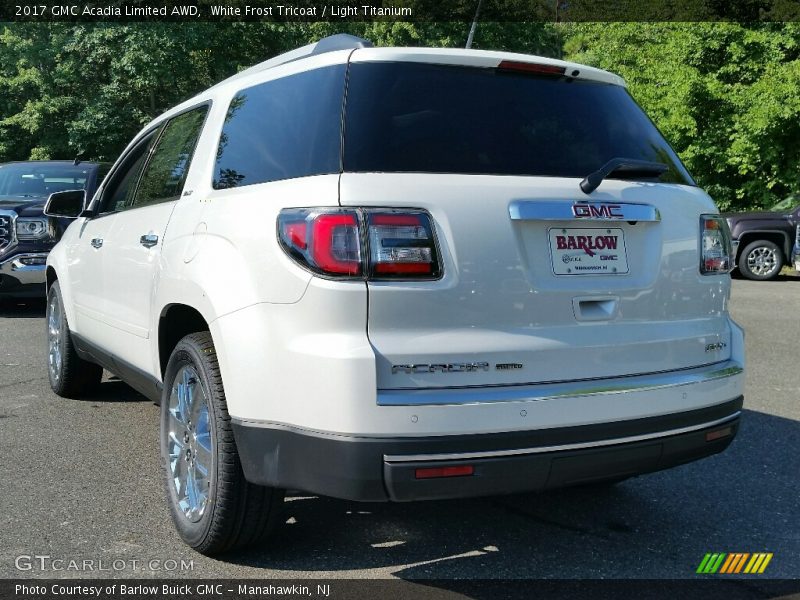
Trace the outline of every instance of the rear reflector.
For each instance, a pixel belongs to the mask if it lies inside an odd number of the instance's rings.
[[[706,442],[710,442],[719,439],[731,436],[732,434],[732,427],[728,427],[718,430],[706,433],[705,440],[706,438]]]
[[[500,62],[497,68],[501,70],[522,72],[534,74],[552,75],[561,76],[566,74],[566,68],[560,66],[545,64],[529,63],[525,62],[504,60]]]
[[[451,477],[470,476],[474,474],[474,467],[471,465],[460,465],[458,466],[454,466],[427,468],[419,468],[415,470],[415,475],[416,479],[425,479]]]

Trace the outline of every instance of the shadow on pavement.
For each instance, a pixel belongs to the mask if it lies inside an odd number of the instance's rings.
[[[46,298],[26,299],[17,299],[0,297],[0,318],[44,318],[46,310]]]
[[[429,580],[430,585],[467,593],[463,580],[538,579],[542,578],[697,579],[696,570],[706,552],[774,552],[766,577],[788,579],[800,577],[800,536],[796,535],[800,514],[797,453],[785,450],[800,448],[800,422],[752,411],[745,411],[739,436],[727,451],[699,462],[630,480],[615,486],[579,488],[492,498],[398,504],[363,504],[294,493],[286,499],[287,523],[266,547],[224,557],[229,562],[311,576],[316,572],[334,570],[342,577],[355,576],[358,569],[383,569],[382,575],[411,580]],[[758,589],[758,577],[740,577],[750,588]],[[492,598],[476,590],[468,597]],[[793,590],[800,592],[800,580]]]
[[[85,398],[86,401],[99,402],[151,402],[151,401],[120,380],[115,376],[109,376],[105,371],[105,377],[97,391]]]

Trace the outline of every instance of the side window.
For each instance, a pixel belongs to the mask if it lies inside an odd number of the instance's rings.
[[[113,212],[125,209],[131,205],[137,182],[143,166],[158,130],[154,130],[145,136],[128,154],[121,165],[116,169],[104,190],[99,212],[104,213]]]
[[[208,108],[206,105],[173,117],[166,125],[156,144],[142,175],[133,200],[134,208],[177,199],[181,193]]]
[[[243,186],[291,178],[340,172],[341,116],[345,78],[345,65],[320,68],[267,82],[243,90],[234,97],[228,109],[219,142],[213,184],[215,189]]]

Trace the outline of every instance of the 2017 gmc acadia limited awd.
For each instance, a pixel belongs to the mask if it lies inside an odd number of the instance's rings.
[[[728,225],[615,75],[585,66],[527,55],[453,49],[375,48],[351,36],[333,36],[248,69],[157,117],[130,143],[90,202],[80,191],[52,195],[47,214],[77,217],[48,258],[48,371],[56,394],[77,398],[98,384],[104,367],[161,404],[161,452],[168,501],[176,527],[187,544],[210,555],[257,542],[276,524],[285,488],[354,500],[399,501],[498,494],[621,479],[706,457],[725,449],[736,434],[743,399],[743,332],[729,317],[731,249]]]

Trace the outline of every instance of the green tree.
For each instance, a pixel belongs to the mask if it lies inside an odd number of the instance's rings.
[[[292,37],[292,27],[278,24],[229,22],[225,23],[148,23],[116,24],[16,23],[3,26],[0,32],[0,160],[35,158],[70,158],[80,154],[87,158],[111,160],[117,156],[127,142],[143,125],[166,109],[245,67],[284,50]]]
[[[795,141],[800,133],[800,26],[796,23],[737,24],[733,23],[611,23],[565,25],[565,53],[568,58],[614,71],[625,78],[632,93],[664,133],[698,181],[714,198],[722,209],[741,209],[767,207],[790,194],[800,192],[800,152]]]
[[[212,23],[141,23],[123,24],[13,23],[0,27],[0,160],[84,157],[88,159],[113,160],[141,127],[164,110],[248,66],[295,47],[344,31],[370,39],[377,45],[463,47],[470,23],[408,23],[387,21],[328,23],[248,23],[224,21]],[[478,48],[509,49],[559,54],[560,42],[552,27],[541,24],[512,24],[480,23],[474,46]]]

